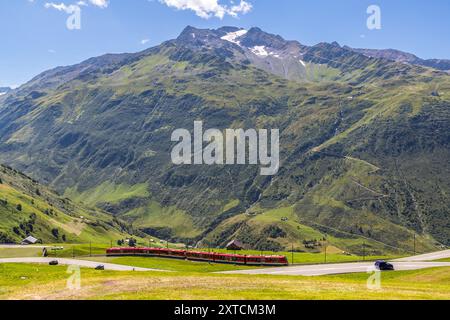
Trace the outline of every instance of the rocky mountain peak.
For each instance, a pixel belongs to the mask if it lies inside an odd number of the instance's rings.
[[[287,44],[288,42],[280,36],[264,32],[260,28],[254,27],[249,30],[241,39],[241,44],[246,47],[257,47],[262,46],[271,48],[279,50],[283,49]]]
[[[198,29],[194,27],[190,26],[187,26],[181,33],[177,39],[177,41],[186,42],[190,43],[199,41],[207,39],[213,37],[217,37],[214,32],[214,31],[207,29]]]

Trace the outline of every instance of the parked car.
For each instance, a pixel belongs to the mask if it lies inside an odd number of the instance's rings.
[[[105,269],[104,265],[99,265],[94,269],[97,270],[105,270]]]
[[[391,264],[385,261],[379,260],[380,261],[376,261],[375,264],[376,269],[380,270],[381,271],[392,271],[394,270],[394,266]]]
[[[55,266],[59,265],[59,262],[57,260],[53,260],[49,262],[50,267],[51,266]]]

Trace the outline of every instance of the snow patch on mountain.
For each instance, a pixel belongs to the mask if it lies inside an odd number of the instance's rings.
[[[270,52],[269,55],[279,59],[281,59],[281,57],[278,53],[272,52]]]
[[[229,33],[222,37],[220,38],[223,40],[225,40],[235,44],[240,45],[240,43],[237,39],[240,37],[244,36],[248,31],[243,29],[238,31]]]
[[[262,57],[266,57],[270,55],[269,54],[266,50],[265,46],[256,46],[250,49],[254,54]]]
[[[305,67],[306,67],[306,63],[302,60],[299,60],[300,63]]]

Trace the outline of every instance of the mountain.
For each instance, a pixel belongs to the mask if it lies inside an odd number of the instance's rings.
[[[187,27],[178,38],[138,53],[100,56],[73,66],[56,68],[39,75],[7,96],[0,97],[0,162],[13,166],[68,197],[100,208],[126,221],[147,234],[166,239],[219,246],[236,237],[249,247],[263,250],[290,248],[294,244],[296,250],[320,250],[323,238],[339,249],[357,253],[413,250],[415,233],[417,250],[431,250],[442,243],[450,245],[450,169],[449,165],[450,121],[450,76],[442,71],[368,56],[334,43],[320,43],[314,46],[306,46],[254,28],[247,30],[231,27],[212,30]],[[281,168],[276,176],[260,176],[259,166],[247,165],[229,166],[173,165],[170,156],[172,147],[171,134],[175,129],[186,128],[192,131],[195,120],[203,120],[205,128],[280,128]]]
[[[12,90],[11,88],[7,87],[0,87],[0,96],[4,95]]]
[[[11,168],[0,165],[0,243],[19,243],[25,238],[30,235],[46,243],[67,242],[85,243],[90,241],[97,243],[107,243],[114,239],[122,239],[128,236],[131,229],[124,223],[97,209],[89,209],[59,195],[25,175]]]
[[[347,48],[356,52],[361,53],[365,55],[370,57],[381,58],[393,61],[406,63],[428,67],[444,71],[450,71],[450,60],[446,59],[422,59],[412,54],[403,52],[398,50],[390,49],[381,50],[373,49],[354,49],[347,47]]]

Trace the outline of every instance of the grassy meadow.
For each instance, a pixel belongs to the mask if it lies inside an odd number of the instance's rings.
[[[147,268],[164,270],[169,272],[132,272],[98,271],[86,268],[80,268],[81,286],[79,290],[67,290],[67,282],[71,275],[66,266],[53,267],[43,264],[0,264],[0,299],[93,299],[148,299],[152,300],[177,299],[221,299],[225,300],[268,299],[280,300],[317,299],[384,299],[450,299],[450,268],[442,268],[402,272],[382,273],[382,289],[370,291],[367,287],[368,273],[314,277],[254,275],[231,275],[219,274],[215,272],[246,269],[252,267],[158,258],[134,257],[109,257],[101,256],[109,246],[105,244],[64,245],[62,250],[52,251],[51,257],[72,257],[73,252],[87,260]],[[34,247],[16,248],[4,248],[0,249],[0,258],[32,256],[40,256],[41,248]],[[294,253],[296,263],[323,263],[324,254]],[[327,262],[343,262],[360,260],[361,257],[349,256],[338,254],[329,254]],[[254,251],[244,251],[245,254],[259,254]],[[91,247],[93,256],[89,257]],[[291,257],[291,253],[285,252],[287,256]]]
[[[60,266],[4,264],[0,266],[0,299],[163,299],[222,299],[227,300],[242,299],[265,299],[270,300],[286,299],[290,300],[303,299],[352,299],[420,299],[450,299],[450,269],[446,268],[404,272],[382,273],[381,290],[368,290],[367,285],[368,274],[359,274],[313,277],[287,276],[265,276],[225,275],[195,272],[127,272],[97,271],[89,269],[81,269],[81,288],[77,290],[67,289],[67,281],[70,276],[67,272],[67,267]]]

